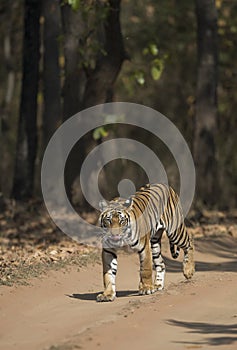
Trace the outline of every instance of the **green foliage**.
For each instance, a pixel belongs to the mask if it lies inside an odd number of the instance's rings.
[[[93,130],[93,139],[97,141],[108,136],[109,135],[111,131],[116,131],[116,126],[113,124],[117,123],[121,123],[123,122],[125,118],[124,115],[110,114],[104,114],[106,115],[102,115],[103,120],[106,125],[104,126],[99,127]]]
[[[105,137],[108,136],[108,132],[105,127],[98,127],[100,128],[96,128],[93,132],[93,139],[96,140],[96,141]]]
[[[188,112],[193,115],[194,107],[186,102],[189,96],[195,96],[196,72],[196,28],[195,3],[188,0],[177,2],[173,0],[161,0],[157,1],[153,0],[137,0],[135,8],[132,1],[122,3],[123,7],[122,25],[126,47],[130,60],[124,64],[118,83],[120,100],[129,100],[133,102],[142,103],[158,109],[167,115],[171,115],[174,119],[180,115],[188,116]],[[188,123],[184,118],[177,118],[179,124]],[[185,125],[185,129],[188,135],[191,135],[190,129]],[[172,101],[167,97],[172,95]],[[182,125],[177,125],[183,129]]]
[[[163,58],[167,56],[161,57],[159,55],[159,50],[156,44],[154,43],[150,43],[148,46],[143,49],[143,55],[148,57],[149,61],[150,68],[150,72],[151,76],[155,81],[159,80],[164,69],[164,64],[165,58]],[[155,57],[154,59],[151,57]]]
[[[108,1],[98,1],[94,0],[92,1],[70,0],[64,0],[64,3],[68,3],[74,11],[80,11],[80,20],[84,29],[80,34],[80,44],[78,49],[80,56],[80,68],[85,69],[85,71],[90,72],[95,68],[98,57],[108,55],[105,49],[104,40],[104,22],[106,21],[110,7]]]
[[[162,70],[156,67],[157,66],[152,66],[151,69],[151,75],[154,80],[159,80],[160,76],[161,76]]]
[[[142,86],[145,84],[145,79],[144,72],[140,70],[141,71],[135,71],[132,76],[133,76],[137,83]]]
[[[72,9],[75,11],[79,10],[81,2],[81,0],[68,0],[68,4],[71,5]]]
[[[151,74],[153,79],[155,80],[159,80],[164,69],[164,59],[157,58],[155,59],[151,62]]]
[[[151,55],[156,56],[157,56],[159,52],[157,45],[153,43],[152,43],[147,46],[149,47],[145,47],[142,52],[143,52],[143,55],[153,54]]]
[[[125,39],[126,49],[130,57],[130,61],[124,64],[119,83],[122,90],[127,92],[123,94],[122,99],[126,99],[128,95],[130,100],[147,104],[153,106],[158,105],[158,109],[172,113],[178,113],[177,102],[177,90],[188,96],[194,94],[194,92],[190,92],[190,88],[194,88],[196,73],[195,69],[196,59],[195,53],[196,47],[196,27],[194,2],[185,0],[181,3],[177,3],[172,0],[146,1],[138,0],[135,8],[132,1],[123,3],[123,9],[122,26]],[[187,91],[180,87],[177,88],[177,84],[181,84],[184,79],[187,83]],[[162,89],[157,97],[157,89],[165,83],[167,90]],[[171,104],[167,99],[167,93],[175,96]]]
[[[134,82],[141,87],[143,87],[149,79],[150,76],[154,81],[158,81],[161,77],[162,74],[165,67],[165,61],[168,55],[163,55],[159,54],[159,49],[155,43],[150,43],[149,45],[142,49],[140,53],[143,58],[136,62],[132,65],[136,68],[129,73],[130,79],[130,85],[132,86]],[[135,88],[133,87],[131,91]],[[145,61],[144,59],[145,56]]]

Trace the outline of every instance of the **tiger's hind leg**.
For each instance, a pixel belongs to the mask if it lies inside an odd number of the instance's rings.
[[[152,237],[151,242],[151,246],[152,254],[153,264],[155,271],[155,279],[154,284],[155,290],[161,290],[164,288],[165,274],[165,264],[162,257],[161,252],[161,240],[163,232],[163,230],[160,230]]]
[[[184,249],[183,269],[183,273],[186,279],[191,279],[195,271],[194,252],[194,246],[193,237],[189,236],[189,243],[190,243],[188,248]]]
[[[168,237],[170,241],[170,245],[171,251],[172,253],[172,248],[175,244],[178,248],[180,248],[184,251],[183,268],[183,275],[184,275],[186,279],[191,279],[195,271],[194,254],[194,244],[193,239],[188,233],[186,227],[184,223],[182,223],[178,229],[174,230],[175,231],[171,233],[173,234],[168,234]]]

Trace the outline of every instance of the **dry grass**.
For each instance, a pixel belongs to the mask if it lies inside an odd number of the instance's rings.
[[[38,277],[46,273],[51,269],[55,270],[63,268],[68,268],[73,265],[80,267],[100,260],[100,255],[97,249],[75,242],[60,231],[54,224],[48,215],[44,207],[41,203],[33,202],[22,204],[10,203],[5,211],[0,214],[0,285],[6,285],[11,286],[15,284],[28,284],[31,277]]]

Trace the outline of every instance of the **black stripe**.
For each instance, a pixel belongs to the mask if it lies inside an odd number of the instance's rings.
[[[134,201],[133,200],[134,207],[136,205],[139,211],[141,211],[142,214],[143,211],[139,204],[137,200],[135,200],[136,199],[138,198],[135,198]],[[135,208],[133,209],[137,210]]]
[[[180,239],[179,238],[178,235],[177,230],[173,232],[169,235],[169,237],[170,243],[174,245],[178,243],[175,242]]]
[[[137,252],[140,254],[143,252],[146,246],[146,241],[142,249],[139,251]]]
[[[159,247],[159,243],[157,239],[153,240],[153,239],[150,240],[151,246],[152,248],[157,247]]]
[[[181,244],[181,241],[179,244],[181,248],[185,248],[187,246],[188,240],[188,235],[186,234],[184,239]]]
[[[155,211],[156,206],[154,202],[154,198],[152,197],[150,193],[140,193],[140,194],[137,198],[137,200],[141,202],[143,204],[144,208],[143,212],[146,210],[147,215],[150,222],[150,227],[148,227],[152,230],[154,227],[153,221],[155,220],[156,214],[156,209]]]
[[[147,203],[143,200],[145,199],[141,198],[141,194],[140,196],[135,198],[137,201],[137,205],[141,211],[143,213],[147,206]],[[142,203],[143,208],[143,210],[140,206]]]
[[[155,235],[151,238],[150,243],[151,241],[151,245],[153,245],[157,243],[158,245],[158,239]]]
[[[155,199],[156,199],[154,195],[151,193],[144,193],[140,195],[143,196],[144,196],[148,202],[147,201],[146,206],[147,208],[148,204],[150,204],[149,207],[149,209],[153,211],[154,213],[153,207],[152,209],[152,205],[154,207],[156,207],[154,200]]]
[[[130,245],[130,247],[135,247],[139,242],[137,239],[136,242]]]
[[[111,254],[115,259],[117,259],[117,255],[115,253],[108,250],[104,248],[103,247],[104,252]]]

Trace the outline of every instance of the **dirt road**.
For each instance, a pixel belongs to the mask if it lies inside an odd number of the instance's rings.
[[[89,265],[78,272],[76,268],[71,268],[68,272],[64,271],[51,272],[46,278],[31,280],[32,286],[10,287],[0,287],[0,348],[6,350],[41,350],[45,349],[58,350],[84,349],[88,350],[97,349],[149,349],[219,349],[237,349],[237,241],[232,236],[212,237],[196,239],[196,267],[197,271],[191,283],[185,282],[181,272],[181,261],[172,261],[166,247],[165,252],[167,268],[165,291],[149,296],[138,296],[137,292],[139,264],[137,256],[120,254],[117,283],[118,297],[113,303],[95,303],[95,296],[102,288],[101,264]]]

